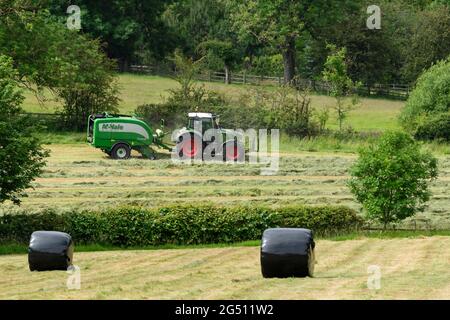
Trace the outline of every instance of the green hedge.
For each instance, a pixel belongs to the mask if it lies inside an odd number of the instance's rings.
[[[354,210],[344,207],[321,206],[317,207],[296,206],[284,207],[276,209],[264,207],[220,207],[211,205],[195,206],[173,206],[160,208],[124,207],[106,210],[99,212],[87,211],[58,214],[52,211],[48,211],[37,214],[23,214],[5,215],[0,217],[0,243],[28,243],[31,233],[37,230],[45,230],[62,231],[71,234],[76,243],[85,244],[93,243],[124,246],[140,246],[170,244],[193,244],[226,243],[260,239],[263,231],[271,227],[299,227],[312,229],[318,234],[336,234],[352,231],[361,226],[362,221]]]

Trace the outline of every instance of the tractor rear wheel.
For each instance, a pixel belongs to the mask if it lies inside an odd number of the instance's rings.
[[[179,156],[182,158],[193,159],[198,157],[198,155],[203,153],[202,142],[197,138],[194,136],[190,135],[188,136],[183,136],[178,143],[178,148]]]
[[[238,143],[233,141],[231,142],[227,142],[224,146],[224,151],[223,149],[224,155],[224,161],[231,162],[243,162],[245,159],[245,154],[244,147]]]
[[[131,154],[131,147],[126,144],[123,143],[115,145],[111,151],[111,156],[113,159],[120,160],[125,160],[130,158]]]

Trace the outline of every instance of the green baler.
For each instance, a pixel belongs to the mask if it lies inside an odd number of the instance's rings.
[[[89,143],[94,147],[102,150],[114,159],[128,159],[131,154],[131,150],[136,150],[144,156],[150,159],[155,159],[155,154],[151,147],[153,145],[166,149],[170,151],[172,149],[162,142],[164,135],[161,129],[154,130],[145,122],[133,116],[119,115],[111,115],[106,113],[89,116],[87,138]]]

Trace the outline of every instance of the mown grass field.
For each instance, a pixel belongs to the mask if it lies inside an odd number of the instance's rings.
[[[137,106],[144,104],[161,102],[168,94],[169,89],[176,88],[177,82],[170,78],[155,76],[136,75],[128,74],[120,74],[118,78],[121,99],[120,108],[120,113],[132,114]],[[393,129],[398,128],[397,116],[404,104],[402,101],[394,101],[383,99],[367,99],[365,98],[361,100],[361,107],[353,111],[349,114],[348,123],[355,129],[361,131],[378,131],[386,129]],[[61,102],[50,100],[41,105],[34,95],[26,91],[26,99],[24,103],[24,109],[29,112],[51,113],[60,108]],[[231,97],[236,97],[240,94],[252,88],[254,86],[233,84],[229,85],[217,83],[202,83],[209,89],[217,91]],[[312,104],[313,108],[321,108],[327,106],[331,106],[335,103],[332,98],[320,95],[312,95]],[[336,129],[338,125],[332,111],[329,123],[329,128]],[[274,87],[266,87],[265,90],[274,90]],[[46,96],[51,99],[51,95],[47,92]]]
[[[67,272],[32,273],[28,271],[27,257],[23,254],[0,255],[0,299],[447,299],[450,295],[450,237],[445,235],[429,237],[410,238],[404,237],[383,239],[358,237],[341,241],[317,240],[317,253],[316,277],[304,279],[263,279],[260,273],[259,250],[258,246],[197,248],[87,252],[75,252],[75,262],[81,269],[82,290],[70,290],[66,288]],[[275,176],[261,176],[260,165],[230,165],[208,164],[186,165],[172,163],[169,153],[161,153],[157,161],[142,159],[136,154],[129,161],[115,161],[85,143],[85,133],[51,134],[42,134],[51,153],[44,174],[34,182],[20,208],[6,202],[0,208],[0,213],[23,212],[30,213],[50,208],[59,212],[83,209],[97,209],[128,205],[157,206],[204,202],[226,205],[249,204],[275,206],[294,204],[321,205],[345,205],[360,210],[346,186],[350,167],[357,157],[354,151],[368,141],[339,140],[329,137],[318,137],[311,140],[282,137],[280,169]],[[409,229],[435,229],[450,230],[450,150],[448,145],[426,144],[439,158],[440,178],[431,184],[433,196],[427,209],[397,227]],[[168,78],[131,75],[120,75],[122,113],[131,113],[139,104],[161,102],[167,94],[167,90],[176,86],[176,82]],[[362,106],[348,115],[347,124],[360,131],[381,131],[398,128],[396,118],[404,102],[379,99],[362,99]],[[24,109],[33,112],[54,112],[58,107],[58,102],[47,102],[43,108],[28,92]],[[368,290],[367,285],[368,265],[381,266],[382,277],[380,290]],[[232,96],[249,89],[249,86],[206,83],[207,87]],[[313,106],[319,108],[334,103],[329,97],[312,95]],[[329,122],[329,128],[337,128],[337,121],[332,117]],[[16,252],[24,252],[21,247]]]
[[[448,266],[450,262],[450,237],[437,236],[412,239],[364,239],[345,241],[318,240],[316,248],[317,263],[314,278],[263,279],[260,272],[259,247],[245,247],[136,251],[120,251],[75,253],[74,262],[81,269],[81,290],[67,290],[66,283],[68,274],[64,272],[29,272],[26,255],[0,256],[0,299],[447,299],[450,295],[450,275]],[[369,276],[367,269],[372,264],[381,268],[381,289],[369,290],[366,284]]]
[[[76,209],[103,208],[120,205],[162,206],[167,204],[210,202],[222,205],[248,204],[276,206],[296,203],[312,205],[335,204],[347,205],[359,210],[359,205],[355,202],[346,185],[349,167],[356,160],[356,155],[341,153],[282,152],[279,171],[275,176],[261,176],[261,165],[249,165],[200,164],[192,165],[173,163],[168,153],[162,153],[159,160],[153,161],[142,159],[136,154],[129,161],[114,161],[107,157],[104,153],[85,144],[50,145],[51,154],[44,174],[34,182],[35,189],[29,191],[20,208],[7,203],[0,208],[0,212],[24,211],[29,212],[50,208],[60,211],[68,211]],[[440,156],[440,178],[432,184],[433,197],[427,210],[414,218],[415,222],[408,219],[404,226],[410,228],[420,227],[450,229],[450,156]]]

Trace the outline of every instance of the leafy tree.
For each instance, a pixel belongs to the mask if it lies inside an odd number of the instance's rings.
[[[228,39],[232,36],[229,24],[229,15],[224,0],[180,0],[172,3],[163,14],[163,19],[167,24],[178,36],[177,42],[178,46],[186,55],[194,57],[197,55],[199,45],[204,42],[210,40],[219,40],[224,41]]]
[[[420,150],[420,146],[407,134],[402,132],[386,132],[378,142],[360,150],[358,160],[351,170],[352,177],[348,183],[350,189],[365,210],[368,217],[383,223],[385,230],[389,223],[400,221],[424,209],[424,204],[430,199],[429,182],[437,177],[438,173],[437,166],[437,160],[431,155]]]
[[[404,59],[399,58],[407,45],[406,41],[410,38],[409,26],[413,19],[414,13],[411,6],[400,4],[396,1],[392,2],[384,2],[378,3],[382,11],[382,25],[380,30],[369,30],[366,26],[366,22],[368,15],[366,10],[369,5],[374,3],[364,0],[359,9],[346,15],[334,28],[322,30],[322,38],[320,43],[316,45],[320,47],[325,47],[324,42],[335,43],[338,47],[345,47],[347,50],[348,74],[355,81],[359,81],[371,88],[374,84],[405,83],[400,78]],[[314,59],[315,65],[320,64],[323,52],[316,50]]]
[[[114,112],[118,111],[118,104],[120,100],[118,97],[119,90],[114,69],[115,64],[105,56],[105,55],[99,48],[99,44],[95,41],[86,39],[72,44],[70,52],[67,52],[66,59],[80,62],[77,71],[69,81],[62,86],[54,89],[58,96],[63,99],[63,104],[61,112],[63,116],[64,128],[74,130],[84,130],[86,126],[88,115],[103,112]]]
[[[201,57],[206,57],[205,64],[210,70],[218,70],[225,71],[226,77],[226,83],[229,83],[230,75],[230,69],[243,60],[244,53],[246,50],[246,44],[239,42],[236,35],[231,28],[230,9],[231,3],[225,0],[181,0],[173,3],[164,14],[164,19],[178,37],[179,48],[187,55],[197,59]]]
[[[400,121],[403,127],[409,132],[414,134],[419,126],[429,118],[444,113],[450,112],[450,57],[445,60],[440,61],[420,76],[417,83],[400,115]]]
[[[450,55],[450,2],[446,6],[442,5],[436,5],[413,14],[414,19],[410,20],[411,24],[408,29],[408,33],[405,38],[403,49],[404,61],[404,65],[401,70],[406,83],[413,83],[420,75],[425,70],[429,68],[435,63],[446,58]]]
[[[355,90],[359,84],[355,84],[348,75],[347,71],[346,56],[346,48],[338,49],[333,44],[328,46],[332,53],[328,57],[324,67],[323,78],[330,86],[330,95],[336,99],[336,103],[335,107],[340,130],[342,130],[343,123],[349,112],[357,107],[359,102],[358,97],[354,94]],[[350,101],[347,100],[351,97]]]
[[[45,163],[44,158],[49,154],[41,146],[38,139],[33,134],[34,126],[30,119],[21,115],[22,110],[20,106],[24,99],[22,93],[18,90],[16,80],[17,76],[17,72],[13,67],[13,63],[12,59],[0,54],[0,204],[6,200],[11,200],[16,204],[20,204],[20,197],[24,195],[24,190],[31,187],[30,183],[40,174]]]
[[[232,64],[236,55],[235,50],[231,42],[216,40],[207,40],[199,45],[198,49],[206,58],[209,68],[213,70],[221,69],[225,71],[225,83],[228,84],[231,82],[230,75],[230,67]]]
[[[88,114],[100,111],[114,111],[118,103],[117,90],[114,74],[115,64],[105,56],[98,41],[92,40],[85,35],[75,31],[68,30],[65,25],[47,12],[44,5],[36,2],[35,6],[27,7],[19,0],[9,6],[10,10],[6,11],[6,17],[0,21],[0,54],[11,56],[17,68],[17,80],[20,85],[34,91],[41,98],[42,88],[48,88],[58,97],[62,98],[64,119],[67,129],[80,129],[84,128]]]
[[[244,1],[238,1],[238,5],[233,5],[233,12],[232,17],[234,21],[234,26],[239,35],[241,40],[245,42],[250,42],[249,38],[255,37],[261,43],[277,48],[283,56],[285,82],[289,83],[294,79],[296,70],[296,48],[297,42],[304,33],[308,33],[314,37],[318,29],[330,27],[342,18],[344,12],[355,4],[355,1],[310,0],[306,1],[288,0],[246,0]]]
[[[166,7],[171,1],[163,0],[148,0],[144,1],[136,0],[123,0],[103,1],[81,0],[74,2],[70,0],[50,0],[52,14],[59,16],[65,19],[68,6],[76,3],[81,9],[82,27],[82,31],[87,33],[94,38],[99,38],[107,44],[105,48],[109,57],[118,60],[121,71],[127,71],[130,64],[138,51],[143,50],[148,52],[155,57],[162,58],[169,50],[173,50],[166,24],[161,20],[161,16]]]
[[[180,101],[199,103],[201,101],[203,94],[200,92],[204,91],[199,88],[195,80],[195,76],[199,73],[203,65],[204,59],[195,60],[186,56],[179,50],[175,50],[172,60],[175,66],[175,80],[179,83],[180,87],[175,89],[169,89],[170,97],[173,101],[182,102]]]

